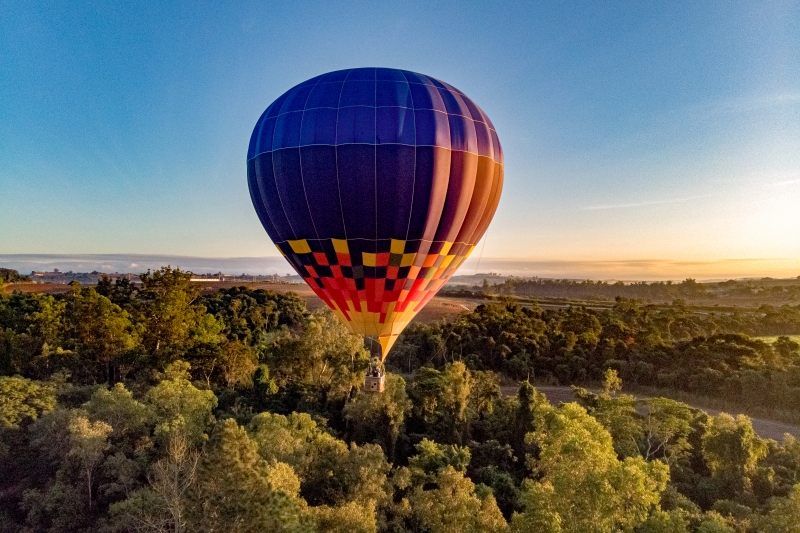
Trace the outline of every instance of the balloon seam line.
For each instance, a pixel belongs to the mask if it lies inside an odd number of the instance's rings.
[[[305,181],[303,173],[302,156],[301,147],[298,139],[298,158],[299,162],[301,183],[303,190],[311,222],[318,240],[320,238],[314,220],[313,215],[308,198],[305,185]],[[310,98],[311,93],[319,82],[318,80],[309,92],[304,103],[300,124],[299,135],[302,135],[302,127],[305,114],[305,106]]]
[[[340,185],[338,161],[338,128],[340,104],[343,91],[344,84],[352,71],[351,69],[345,76],[340,89],[340,94],[337,103],[336,135],[337,144],[334,145],[335,151],[337,186],[337,190],[339,198],[340,208],[340,212],[342,219],[344,235],[345,241],[349,240],[347,234],[346,224],[344,214]],[[350,253],[348,248],[348,254]]]

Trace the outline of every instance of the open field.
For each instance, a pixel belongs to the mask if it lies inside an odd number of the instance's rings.
[[[5,286],[2,290],[4,294],[9,294],[15,291],[19,291],[25,293],[54,294],[66,293],[69,290],[69,286],[65,284],[45,283],[13,283]]]

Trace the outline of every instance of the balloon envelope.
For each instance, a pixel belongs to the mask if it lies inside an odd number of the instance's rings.
[[[260,221],[281,253],[310,286],[354,333],[378,337],[384,358],[401,331],[454,273],[483,235],[498,205],[503,181],[503,153],[494,127],[484,112],[462,92],[437,79],[407,71],[382,68],[361,68],[326,73],[295,86],[272,103],[259,119],[251,137],[247,159],[249,191]]]

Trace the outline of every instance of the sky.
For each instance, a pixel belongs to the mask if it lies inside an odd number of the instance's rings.
[[[36,2],[0,0],[0,254],[135,254],[229,258],[278,256],[252,208],[246,182],[246,150],[255,121],[271,102],[295,84],[327,71],[364,66],[403,68],[443,79],[466,93],[487,112],[496,127],[505,153],[505,186],[497,214],[470,264],[524,265],[530,275],[547,275],[546,265],[570,265],[569,273],[610,278],[759,276],[800,276],[800,2],[645,2],[379,2]]]

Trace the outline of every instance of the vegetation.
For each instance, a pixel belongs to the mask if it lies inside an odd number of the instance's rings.
[[[486,296],[491,295],[541,298],[582,299],[593,302],[612,301],[618,297],[664,303],[668,303],[677,299],[711,305],[723,302],[750,305],[756,302],[778,304],[800,301],[800,279],[776,280],[768,277],[758,280],[730,280],[722,282],[699,282],[690,278],[678,283],[667,281],[626,283],[621,281],[613,282],[602,281],[512,277],[490,283],[491,278],[483,280],[483,285],[452,285],[447,292],[456,295]]]
[[[664,397],[639,403],[621,391],[621,381],[725,394],[741,403],[765,401],[797,411],[800,345],[783,336],[771,344],[747,337],[749,327],[791,328],[798,309],[790,307],[756,315],[694,316],[675,306],[669,312],[622,299],[608,312],[576,308],[548,311],[507,301],[482,306],[452,322],[412,327],[391,354],[397,372],[388,374],[385,394],[369,394],[359,391],[370,355],[359,338],[348,334],[329,312],[309,313],[299,297],[237,287],[203,295],[189,280],[189,273],[167,268],[141,275],[141,285],[104,279],[94,288],[73,284],[64,295],[11,294],[0,298],[0,530],[11,532],[243,532],[247,531],[422,532],[784,532],[797,530],[800,516],[800,443],[788,435],[782,442],[760,439],[746,417],[711,416]],[[557,383],[601,384],[599,393],[575,387],[575,403],[552,406],[527,378],[545,378]],[[500,375],[522,380],[515,396],[501,395]]]
[[[16,283],[21,282],[30,281],[29,277],[20,275],[17,270],[4,268],[0,268],[0,288],[2,288],[5,283]]]
[[[464,313],[452,322],[411,326],[405,334],[404,341],[393,353],[392,360],[397,367],[409,373],[426,364],[443,365],[450,361],[463,360],[471,370],[489,370],[520,379],[535,379],[551,384],[599,383],[607,369],[614,369],[627,384],[640,387],[651,387],[725,399],[731,404],[746,408],[756,406],[769,408],[786,418],[796,418],[800,412],[800,345],[785,334],[800,332],[800,306],[762,307],[753,312],[711,313],[703,314],[692,312],[679,302],[667,309],[618,297],[615,305],[606,311],[574,307],[544,311],[536,305],[525,307],[512,300],[479,306],[473,313]],[[780,334],[772,343],[749,337],[753,334]]]

